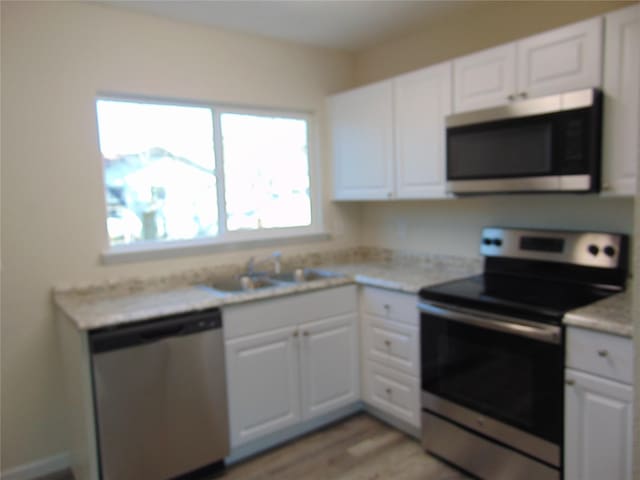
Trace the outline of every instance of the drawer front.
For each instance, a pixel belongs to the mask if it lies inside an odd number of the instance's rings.
[[[567,351],[566,362],[569,367],[629,384],[633,384],[633,347],[631,339],[594,331],[570,327],[567,330]]]
[[[338,287],[308,292],[232,305],[224,306],[223,311],[224,333],[225,339],[229,339],[297,325],[303,322],[310,322],[332,317],[345,315],[357,312],[357,302],[356,287],[352,285]]]
[[[369,336],[367,344],[368,348],[368,358],[386,366],[396,369],[413,376],[419,376],[418,329],[413,326],[369,316],[365,316],[365,334]]]
[[[370,403],[374,406],[387,413],[416,427],[420,428],[419,387],[419,382],[417,378],[407,376],[383,367],[373,362],[369,362],[368,374],[369,376],[368,387],[370,390],[368,397]]]
[[[362,289],[361,302],[361,307],[363,312],[379,316],[383,318],[417,326],[419,323],[419,314],[417,308],[418,299],[417,295],[408,294],[370,287],[366,287]]]

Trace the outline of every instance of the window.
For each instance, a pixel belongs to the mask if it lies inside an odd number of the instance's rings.
[[[309,148],[309,118],[295,114],[271,114],[266,112],[226,109],[207,106],[183,105],[101,98],[96,101],[100,149],[103,159],[105,194],[107,209],[107,229],[111,247],[120,248],[130,245],[152,248],[178,242],[192,243],[197,240],[214,243],[237,240],[256,239],[317,232],[313,216]]]

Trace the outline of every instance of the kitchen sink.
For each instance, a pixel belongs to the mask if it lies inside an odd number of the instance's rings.
[[[276,274],[268,274],[264,273],[253,275],[245,275],[219,279],[213,282],[209,285],[212,289],[226,294],[231,293],[248,292],[290,284],[297,284],[314,281],[315,280],[345,277],[342,274],[303,268]]]
[[[270,278],[280,282],[293,283],[299,283],[308,282],[321,279],[338,278],[345,276],[341,274],[310,269],[304,269],[300,268],[295,270],[274,275],[271,275]]]
[[[209,286],[215,290],[225,292],[235,292],[252,291],[276,286],[280,283],[266,276],[251,276],[243,275],[243,276],[221,279],[214,282]]]

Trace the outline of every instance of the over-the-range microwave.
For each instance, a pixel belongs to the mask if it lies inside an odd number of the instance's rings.
[[[446,118],[447,158],[447,190],[456,194],[507,193],[524,192],[597,192],[600,188],[601,139],[602,131],[602,92],[596,89],[587,89],[562,94],[520,101],[505,106],[450,115]]]

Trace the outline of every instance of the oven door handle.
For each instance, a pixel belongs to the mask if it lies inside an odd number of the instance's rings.
[[[473,312],[469,313],[434,304],[419,302],[418,307],[419,311],[453,321],[477,327],[515,335],[548,343],[557,344],[561,344],[561,327],[552,325],[536,324],[522,320],[515,320],[511,318],[498,316],[492,317],[482,313]]]

